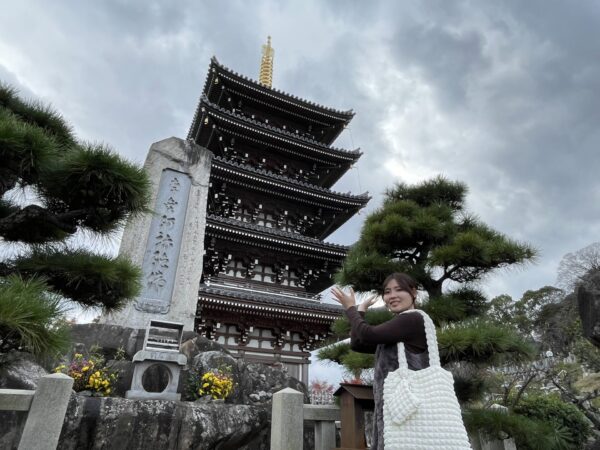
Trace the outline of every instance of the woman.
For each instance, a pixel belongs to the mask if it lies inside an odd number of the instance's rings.
[[[376,326],[369,325],[364,319],[364,314],[368,307],[375,303],[377,296],[373,297],[357,306],[353,290],[347,293],[336,287],[332,289],[333,296],[344,308],[351,325],[351,348],[355,351],[365,353],[375,353],[374,394],[375,406],[373,422],[373,440],[371,448],[375,450],[384,450],[383,435],[383,389],[384,381],[389,372],[399,368],[397,343],[403,341],[409,370],[418,370],[429,367],[429,361],[423,317],[419,313],[405,314],[399,314],[414,309],[417,292],[417,283],[409,276],[403,273],[393,273],[384,280],[383,287],[383,299],[388,309],[396,315],[393,319]]]

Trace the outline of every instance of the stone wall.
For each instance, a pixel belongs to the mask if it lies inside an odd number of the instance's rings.
[[[146,450],[159,449],[227,449],[258,450],[269,449],[272,395],[285,387],[291,387],[303,393],[305,403],[309,400],[306,386],[288,375],[283,368],[258,364],[247,364],[242,360],[236,360],[220,345],[192,333],[186,333],[182,351],[188,358],[188,369],[195,368],[201,372],[224,365],[231,366],[236,388],[233,394],[225,403],[210,401],[181,401],[131,400],[118,397],[90,397],[73,393],[70,400],[58,448],[67,450],[74,449]],[[85,353],[97,345],[111,365],[121,370],[121,378],[115,391],[122,395],[128,389],[133,370],[131,361],[110,361],[120,347],[130,359],[143,341],[143,331],[110,325],[91,324],[74,326],[72,334],[77,351]],[[35,389],[37,378],[47,372],[36,364],[27,354],[14,355],[0,371],[0,387]],[[0,449],[16,449],[25,419],[25,413],[0,412]],[[312,424],[305,423],[305,448],[312,448],[314,440]],[[184,383],[187,371],[183,372],[179,391],[185,394]]]

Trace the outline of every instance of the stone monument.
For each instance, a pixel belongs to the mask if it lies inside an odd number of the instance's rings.
[[[119,254],[128,258],[142,268],[142,285],[141,294],[120,311],[102,316],[99,322],[145,330],[151,319],[182,323],[185,331],[193,331],[198,298],[198,288],[202,272],[203,246],[206,218],[206,204],[211,163],[213,155],[210,151],[191,142],[172,137],[151,145],[144,167],[153,183],[151,191],[153,212],[132,218],[127,224],[121,243]]]

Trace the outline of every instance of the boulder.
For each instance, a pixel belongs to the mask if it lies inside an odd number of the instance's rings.
[[[71,327],[71,339],[74,344],[78,344],[77,351],[84,353],[89,352],[95,348],[100,348],[103,355],[107,360],[113,359],[115,355],[118,351],[124,351],[127,359],[131,359],[138,349],[142,348],[145,334],[145,330],[124,327],[112,325],[93,323],[87,324],[76,324]]]
[[[576,291],[577,301],[580,315],[582,323],[583,333],[594,345],[600,347],[600,272],[593,272],[586,276],[584,281],[578,287]]]
[[[38,364],[30,354],[21,352],[11,352],[6,354],[2,354],[2,360],[0,363],[0,388],[9,389],[17,389],[36,390],[38,379],[49,372]]]
[[[70,400],[61,435],[57,448],[65,450],[93,449],[130,450],[174,449],[267,450],[270,418],[270,408],[265,405],[250,406],[244,405],[227,405],[220,403],[201,403],[155,400],[131,400],[120,398],[87,397],[73,394]],[[17,443],[5,437],[5,422],[15,428],[15,420],[0,416],[0,432],[2,448],[16,448]]]
[[[64,450],[88,449],[135,450],[268,450],[270,445],[271,404],[247,405],[235,405],[218,402],[190,402],[155,400],[133,400],[118,398],[86,397],[74,393],[71,397],[57,448]],[[0,449],[16,449],[25,418],[24,413],[0,412]],[[314,448],[314,433],[309,423],[305,422],[304,439],[304,448]]]
[[[183,342],[181,348],[181,352],[187,357],[188,361],[192,361],[198,354],[209,351],[219,351],[228,354],[231,353],[221,345],[202,336],[189,332],[185,332],[183,336]]]
[[[303,393],[305,397],[305,402],[309,403],[308,390],[304,384],[288,375],[286,370],[281,367],[255,363],[247,363],[242,359],[236,359],[227,352],[212,350],[197,354],[189,364],[189,368],[194,370],[198,373],[204,373],[213,369],[230,368],[235,387],[233,394],[227,399],[227,403],[246,404],[254,404],[264,402],[270,402],[273,394],[286,387],[290,387]]]

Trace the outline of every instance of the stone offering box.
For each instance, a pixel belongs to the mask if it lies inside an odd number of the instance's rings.
[[[374,410],[374,399],[372,386],[347,383],[340,383],[340,386],[333,395],[340,398],[341,420],[341,445],[337,450],[346,450],[367,449],[365,433],[364,410]]]
[[[147,399],[180,400],[181,395],[177,393],[179,379],[181,368],[185,366],[187,362],[186,356],[180,353],[183,331],[183,324],[172,322],[151,320],[146,330],[143,348],[133,356],[134,370],[131,389],[125,393],[127,399]],[[160,378],[158,380],[150,378]]]

